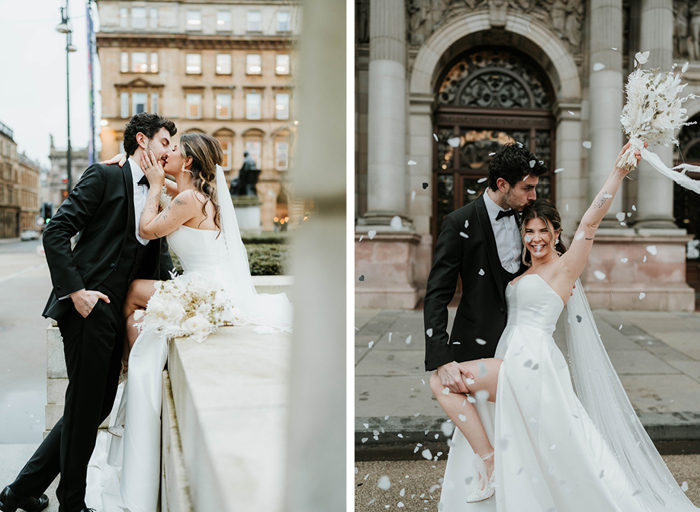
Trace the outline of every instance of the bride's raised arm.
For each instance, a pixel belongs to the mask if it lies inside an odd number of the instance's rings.
[[[590,254],[596,232],[605,215],[608,211],[615,195],[618,191],[623,180],[630,170],[624,170],[618,166],[622,156],[629,146],[628,142],[620,152],[616,160],[610,175],[590,206],[583,216],[575,235],[567,252],[563,254],[559,261],[560,268],[565,277],[571,281],[572,286],[582,273]],[[638,165],[642,157],[638,149],[635,153]]]
[[[166,177],[164,184],[166,188],[166,194],[172,198],[176,197],[179,194],[177,185],[175,181]],[[119,153],[110,159],[105,161],[100,162],[100,164],[110,165],[117,164],[121,167],[125,164],[128,158],[126,154]]]

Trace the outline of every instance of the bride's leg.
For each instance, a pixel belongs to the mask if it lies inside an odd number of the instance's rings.
[[[443,393],[444,388],[436,372],[430,377],[430,386],[436,398],[443,409],[448,416],[464,435],[475,453],[482,457],[494,451],[474,404],[469,402],[466,395],[451,392],[447,394]],[[470,380],[467,384],[471,397],[475,397],[476,391],[485,390],[489,392],[488,401],[495,401],[498,375],[502,359],[491,358],[460,363],[472,377],[473,384]],[[493,472],[494,458],[490,457],[484,461],[489,476]]]
[[[142,310],[146,308],[148,301],[155,292],[155,280],[149,280],[139,279],[132,282],[124,302],[123,312],[126,323],[125,338],[122,360],[128,362],[130,351],[139,333],[137,326],[138,321],[134,319],[134,312],[140,309]]]

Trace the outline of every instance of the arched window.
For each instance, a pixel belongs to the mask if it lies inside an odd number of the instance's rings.
[[[233,135],[235,134],[230,129],[222,128],[214,133],[213,135],[220,143],[223,153],[223,158],[222,167],[226,172],[232,169]]]

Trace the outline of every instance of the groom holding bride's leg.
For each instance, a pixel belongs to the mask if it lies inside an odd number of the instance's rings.
[[[0,493],[0,512],[15,512],[18,508],[29,512],[38,512],[48,506],[48,498],[43,494],[59,473],[62,477],[56,493],[62,512],[87,512],[85,501],[87,465],[94,448],[98,429],[111,410],[116,393],[124,338],[123,300],[134,278],[168,279],[172,266],[165,242],[160,240],[149,242],[141,238],[138,231],[140,216],[148,194],[148,185],[143,172],[137,164],[145,151],[152,151],[157,159],[167,160],[170,151],[171,137],[177,132],[173,122],[156,114],[141,113],[133,117],[124,130],[124,148],[131,157],[125,166],[95,164],[88,168],[56,213],[44,233],[43,242],[53,285],[53,289],[43,314],[56,320],[62,336],[69,382],[65,398],[64,414],[13,482]],[[81,235],[73,250],[70,241],[79,231]]]

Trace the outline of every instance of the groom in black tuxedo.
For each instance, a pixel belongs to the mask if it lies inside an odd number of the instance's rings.
[[[425,365],[426,371],[437,370],[443,386],[456,393],[468,393],[462,375],[467,375],[458,362],[494,357],[497,343],[505,327],[507,316],[505,297],[505,285],[526,270],[521,264],[522,244],[519,229],[519,214],[525,206],[536,199],[536,187],[540,175],[546,172],[544,165],[520,143],[506,145],[494,155],[489,165],[488,189],[474,201],[446,216],[436,244],[433,266],[429,275],[424,303],[424,324],[426,332],[426,346]],[[447,332],[447,306],[454,296],[458,276],[462,276],[462,294],[450,336]]]
[[[37,512],[48,506],[48,498],[43,493],[60,472],[61,478],[56,492],[61,512],[87,512],[85,501],[87,465],[95,445],[98,427],[110,412],[116,393],[121,364],[125,325],[122,308],[130,283],[137,278],[168,280],[172,263],[164,240],[146,241],[138,233],[140,215],[148,192],[148,183],[137,162],[144,151],[152,151],[157,158],[165,161],[170,153],[170,138],[177,132],[173,122],[156,114],[142,113],[131,118],[124,131],[124,148],[130,159],[124,166],[95,164],[89,167],[53,217],[43,236],[43,243],[53,285],[43,316],[56,319],[62,336],[69,382],[65,398],[64,414],[22,470],[16,480],[0,493],[0,511],[13,512],[18,508],[31,512]],[[71,238],[81,232],[75,248],[71,248]]]

